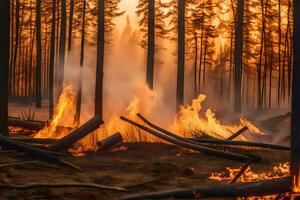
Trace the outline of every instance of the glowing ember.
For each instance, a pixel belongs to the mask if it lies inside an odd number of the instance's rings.
[[[277,166],[273,167],[273,171],[264,172],[256,173],[255,172],[251,170],[250,166],[248,167],[242,175],[237,181],[238,183],[247,182],[252,182],[266,180],[278,178],[286,177],[290,175],[290,164],[287,162],[288,163],[280,164]],[[241,168],[242,167],[236,168],[234,168],[226,167],[225,171],[221,172],[212,173],[209,179],[221,182],[225,182],[228,183],[232,181],[236,175],[240,172]],[[275,198],[275,196],[271,195],[268,196],[260,197],[259,198],[255,197],[248,197],[245,199],[261,199],[266,200]],[[240,199],[244,199],[246,198],[242,198]]]

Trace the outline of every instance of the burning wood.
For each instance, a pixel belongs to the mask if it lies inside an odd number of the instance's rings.
[[[229,137],[225,140],[232,140],[236,138],[240,135],[247,130],[249,129],[247,128],[249,127],[245,126],[243,127],[232,135],[232,136]]]
[[[70,147],[81,139],[97,129],[98,129],[103,122],[101,118],[97,116],[87,122],[83,125],[66,136],[61,139],[50,145],[48,149],[52,151],[62,151],[70,148]]]
[[[207,147],[199,145],[188,143],[188,142],[177,139],[171,137],[160,133],[148,128],[133,121],[124,117],[121,117],[122,120],[127,122],[151,134],[159,138],[176,145],[186,148],[201,152],[209,155],[220,156],[231,159],[236,160],[243,161],[247,161],[253,159],[245,155],[234,153],[221,151]]]
[[[40,160],[52,163],[58,164],[58,165],[70,167],[80,170],[80,168],[72,164],[62,160],[57,157],[53,155],[49,152],[32,146],[28,145],[25,143],[14,141],[2,136],[0,138],[0,145],[2,146],[6,146],[11,147],[23,152],[27,153],[37,159]]]
[[[9,126],[21,127],[24,128],[34,130],[39,130],[45,126],[48,122],[38,121],[24,120],[17,118],[10,117],[9,119],[8,117],[8,122]]]
[[[97,147],[98,146],[100,150],[103,150],[114,146],[122,142],[123,140],[122,135],[118,132],[113,135],[97,143]]]

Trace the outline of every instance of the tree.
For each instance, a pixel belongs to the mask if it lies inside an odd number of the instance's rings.
[[[164,16],[162,11],[160,8],[160,1],[156,0],[139,0],[136,13],[140,18],[139,23],[142,33],[144,33],[142,42],[141,43],[142,48],[147,49],[147,54],[146,77],[146,82],[150,89],[154,89],[154,75],[155,53],[157,49],[156,42],[157,37],[163,38],[167,32],[164,29],[165,24],[164,21]]]
[[[103,102],[103,80],[104,60],[104,53],[105,33],[105,0],[98,0],[98,22],[97,43],[97,55],[96,74],[96,78],[95,99],[95,116],[100,116],[102,120],[103,118],[103,112],[102,108]]]
[[[36,107],[39,108],[42,106],[42,82],[41,78],[42,62],[42,50],[41,31],[41,1],[37,1],[36,4],[36,43],[37,47],[36,60],[36,72],[35,76],[36,82],[35,80],[36,90]]]
[[[177,57],[178,55],[177,72],[177,78],[176,101],[176,105],[178,111],[180,107],[184,102],[184,85],[185,77],[184,79],[185,73],[185,4],[185,0],[178,0],[178,52]]]
[[[66,12],[66,0],[61,0],[61,17],[60,28],[60,32],[59,51],[59,57],[58,74],[57,73],[58,79],[58,93],[60,94],[62,92],[64,76],[65,55],[66,43],[66,23],[67,19]]]
[[[7,1],[2,1],[0,5],[0,24],[1,28],[0,35],[0,97],[1,95],[0,102],[0,134],[4,135],[8,135],[8,84],[9,60],[10,38],[10,1],[6,0]]]
[[[54,71],[55,53],[55,42],[56,16],[56,1],[53,1],[52,4],[52,18],[51,37],[51,42],[50,53],[50,57],[49,76],[49,118],[52,119],[54,110],[53,97],[54,99]]]
[[[244,0],[238,0],[237,9],[237,21],[235,35],[235,87],[234,106],[234,110],[237,114],[241,112],[241,98],[242,74],[243,54],[243,27],[244,7]]]
[[[300,39],[299,41],[300,33],[300,1],[294,0],[294,34],[293,38],[294,50],[293,76],[292,91],[292,109],[291,132],[291,166],[292,188],[293,192],[300,192],[300,154],[299,156],[300,150],[300,122],[299,124],[300,118],[300,103],[299,105],[300,99]]]

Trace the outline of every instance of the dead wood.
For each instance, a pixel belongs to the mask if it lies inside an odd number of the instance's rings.
[[[97,116],[93,118],[80,127],[61,139],[50,145],[48,149],[51,151],[61,151],[69,149],[70,147],[81,139],[97,129],[98,129],[103,122],[100,117]]]
[[[122,142],[123,140],[122,135],[118,132],[108,137],[97,143],[98,146],[100,150],[104,150],[112,147]]]
[[[47,124],[49,122],[38,121],[24,120],[17,118],[9,117],[8,120],[9,127],[10,126],[20,127],[33,130],[39,130]]]
[[[109,186],[97,184],[87,183],[32,183],[28,184],[24,184],[20,185],[14,184],[0,184],[0,190],[3,189],[10,189],[23,190],[39,188],[63,188],[67,187],[76,188],[91,188],[107,190],[122,191],[126,191],[126,189],[125,188]]]
[[[225,184],[220,184],[209,187],[203,187],[199,186],[191,188],[182,188],[163,191],[132,195],[123,197],[122,200],[133,200],[152,199],[175,198],[180,198],[187,199],[215,197],[231,198],[238,197],[257,196],[272,195],[280,193],[285,193],[290,191],[290,177],[286,177],[284,178],[276,179],[247,183],[238,183],[223,185]]]
[[[35,147],[19,141],[15,141],[10,139],[6,137],[0,136],[0,145],[3,146],[11,148],[16,149],[19,151],[24,152],[32,156],[33,158],[51,163],[74,168],[78,170],[82,170],[80,168],[72,164],[62,160],[52,154],[48,151]]]
[[[243,127],[232,135],[225,140],[232,140],[236,138],[240,135],[247,130],[249,129],[247,128],[249,127],[245,126]]]
[[[244,173],[250,165],[252,162],[252,160],[249,160],[246,164],[246,165],[242,167],[238,174],[229,182],[231,183],[235,183]]]
[[[196,143],[207,144],[223,145],[238,146],[254,147],[265,148],[269,149],[278,150],[289,151],[290,149],[291,148],[287,146],[283,146],[279,145],[262,143],[246,141],[233,141],[227,140],[209,139],[195,138],[191,138],[189,139],[198,142]]]
[[[179,146],[197,151],[210,155],[216,156],[220,156],[226,158],[241,161],[247,161],[253,158],[250,157],[245,155],[229,152],[227,152],[221,151],[204,146],[198,144],[194,144],[181,140],[165,135],[146,127],[124,117],[121,117],[120,119],[129,123],[153,135],[159,138],[176,145]]]
[[[53,143],[57,141],[57,139],[49,138],[39,138],[23,137],[10,137],[10,139],[18,141],[27,142],[25,143],[41,144],[49,144]]]

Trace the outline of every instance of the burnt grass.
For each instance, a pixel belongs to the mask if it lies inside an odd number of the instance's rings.
[[[178,188],[179,187],[190,187],[199,185],[208,186],[217,183],[208,178],[211,173],[221,171],[227,167],[238,167],[243,165],[243,163],[218,157],[210,156],[200,153],[194,152],[171,145],[158,143],[124,143],[113,149],[100,152],[92,152],[80,157],[69,157],[63,159],[83,168],[82,172],[67,168],[42,162],[32,164],[0,168],[0,183],[7,184],[50,183],[77,182],[92,183],[129,188],[127,192],[112,191],[96,189],[76,188],[40,188],[24,190],[1,189],[0,196],[0,200],[61,200],[69,200],[73,199],[86,200],[92,199],[107,200],[113,200],[129,194],[155,191]],[[259,155],[263,158],[261,162],[250,164],[253,171],[258,172],[272,170],[274,166],[289,160],[289,153],[278,151],[257,149],[253,149],[249,152],[253,155]],[[23,153],[0,153],[1,164],[22,161],[32,159]],[[236,152],[244,153],[250,151],[237,149],[230,149]]]

